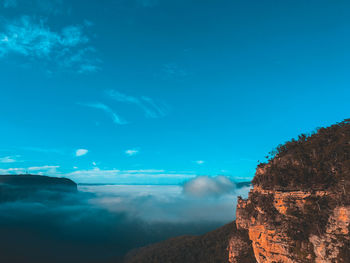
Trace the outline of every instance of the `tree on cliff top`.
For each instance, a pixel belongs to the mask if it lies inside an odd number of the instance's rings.
[[[304,190],[317,189],[336,189],[343,191],[345,196],[350,194],[350,118],[326,128],[320,128],[313,134],[308,136],[304,134],[300,135],[297,139],[293,139],[278,147],[272,152],[271,157],[268,162],[259,164],[256,175],[253,180],[253,185],[258,185],[266,189]]]

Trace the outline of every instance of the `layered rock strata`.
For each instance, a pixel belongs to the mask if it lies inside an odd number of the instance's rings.
[[[336,203],[336,196],[329,192],[325,191],[305,192],[307,191],[277,191],[265,190],[259,187],[254,187],[251,191],[247,200],[239,199],[237,204],[236,217],[237,229],[246,230],[252,243],[255,258],[257,262],[284,262],[288,263],[301,262],[350,262],[349,248],[350,237],[349,233],[350,217],[350,206],[345,206],[334,204],[334,208],[330,209],[328,205],[325,201]],[[329,215],[327,219],[322,217],[324,217],[323,212]],[[236,262],[230,258],[229,262]]]

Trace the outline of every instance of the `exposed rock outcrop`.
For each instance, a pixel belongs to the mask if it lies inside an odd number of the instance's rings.
[[[239,198],[236,213],[237,228],[248,232],[257,262],[284,262],[288,263],[301,262],[331,263],[340,262],[350,262],[350,198],[350,122],[348,120],[326,128],[320,128],[317,133],[310,136],[302,135],[298,138],[278,147],[269,161],[258,166],[253,183],[254,187],[250,192],[247,201]]]
[[[333,194],[326,191],[307,192],[301,191],[290,191],[286,192],[278,191],[269,191],[256,187],[250,191],[248,200],[239,199],[237,207],[237,228],[248,232],[257,262],[349,262],[350,257],[349,252],[349,245],[350,237],[349,233],[350,217],[350,206],[336,205],[333,210],[329,210],[324,201],[329,199],[328,203],[336,200]],[[328,210],[324,212],[330,216],[325,220],[322,210]],[[228,262],[236,262],[232,260]]]
[[[232,228],[232,233],[224,236],[218,241],[228,245],[228,253],[222,252],[224,256],[221,261],[210,260],[210,247],[200,246],[200,242],[194,242],[185,249],[174,249],[173,245],[168,241],[138,252],[146,252],[146,255],[163,255],[160,261],[154,257],[147,257],[149,261],[126,261],[130,262],[218,262],[241,263],[245,262],[276,263],[350,263],[350,119],[326,128],[322,128],[310,136],[302,135],[298,138],[278,147],[267,162],[259,164],[253,182],[253,186],[246,201],[239,197],[236,212],[236,228]],[[185,255],[198,254],[199,249],[207,256],[203,259],[190,260]],[[170,256],[170,250],[173,254],[182,255],[181,261],[174,255]],[[178,238],[176,248],[181,247],[182,240]]]

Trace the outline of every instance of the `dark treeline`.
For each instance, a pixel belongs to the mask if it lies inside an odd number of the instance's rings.
[[[350,119],[347,119],[342,122],[338,123],[326,128],[320,128],[314,133],[308,136],[303,134],[297,138],[278,146],[276,150],[271,153],[271,157],[268,162],[259,164],[259,167],[263,169],[263,173],[258,172],[253,180],[253,184],[261,186],[266,189],[295,190],[315,190],[319,189],[337,191],[346,198],[350,192]]]

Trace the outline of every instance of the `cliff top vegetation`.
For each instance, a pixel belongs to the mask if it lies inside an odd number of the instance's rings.
[[[311,135],[302,134],[297,138],[278,146],[275,150],[270,153],[270,157],[266,163],[259,163],[255,178],[253,180],[253,185],[261,186],[266,189],[293,190],[324,190],[331,189],[341,191],[345,195],[350,194],[350,118],[329,127],[316,129],[318,130]]]

